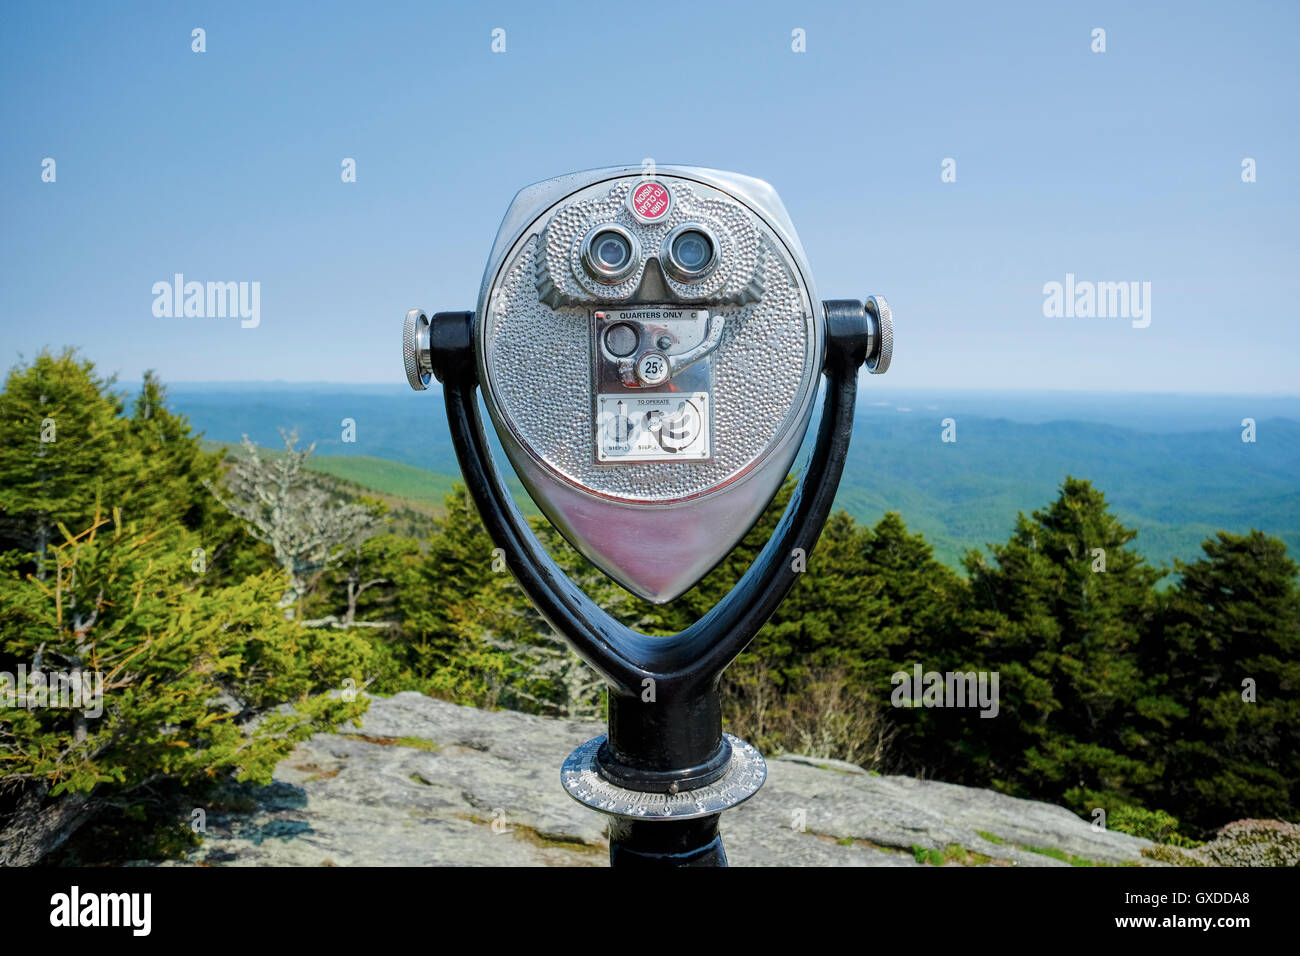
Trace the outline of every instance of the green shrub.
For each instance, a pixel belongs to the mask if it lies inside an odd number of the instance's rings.
[[[1197,855],[1206,857],[1212,864],[1222,866],[1265,866],[1300,867],[1300,825],[1276,820],[1243,819],[1229,824],[1221,828],[1214,839],[1196,851]]]
[[[1178,833],[1179,820],[1170,814],[1160,810],[1149,810],[1139,807],[1123,805],[1109,813],[1106,820],[1108,829],[1114,830],[1150,840],[1156,843],[1185,848],[1200,846],[1199,842],[1190,839]]]
[[[34,863],[104,804],[128,802],[130,793],[159,779],[202,784],[226,774],[263,784],[297,741],[365,711],[364,695],[325,692],[363,687],[374,651],[366,640],[345,631],[306,628],[284,618],[276,602],[284,587],[279,575],[270,571],[229,586],[209,588],[190,566],[195,537],[171,526],[148,531],[126,524],[116,512],[75,536],[62,527],[64,541],[48,553],[46,578],[10,572],[0,578],[0,654],[46,671],[97,675],[103,685],[88,707],[42,706],[36,691],[10,683],[5,691],[36,705],[0,709],[0,800],[14,808],[0,834],[5,863]]]

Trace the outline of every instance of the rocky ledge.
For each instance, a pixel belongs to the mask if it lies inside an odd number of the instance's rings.
[[[241,787],[207,809],[205,841],[185,862],[212,865],[608,865],[605,818],[570,799],[559,785],[559,764],[575,746],[605,730],[601,724],[556,720],[511,712],[488,712],[437,701],[414,692],[373,699],[360,727],[314,737],[298,746],[278,767],[270,787]],[[1099,829],[1064,808],[969,787],[865,772],[854,765],[787,754],[770,760],[768,781],[754,798],[722,817],[729,862],[736,866],[906,866],[942,864],[1039,866],[1160,864],[1141,852],[1154,846],[1147,840]]]

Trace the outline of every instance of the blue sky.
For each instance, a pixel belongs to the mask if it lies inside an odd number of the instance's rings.
[[[824,298],[887,294],[897,317],[892,387],[1296,393],[1300,286],[1300,57],[1300,4],[1156,4],[695,3],[515,4],[8,4],[0,44],[0,242],[0,355],[6,364],[67,343],[128,382],[153,367],[168,380],[400,381],[399,327],[405,308],[470,309],[499,218],[518,187],[573,169],[652,159],[732,169],[772,181],[793,216]],[[261,282],[261,325],[245,330],[236,319],[155,318],[151,286],[180,272],[189,280]],[[1151,325],[1136,330],[1126,318],[1044,318],[1044,283],[1078,280],[1151,282]],[[342,158],[356,159],[357,183],[340,182]],[[1241,182],[1242,158],[1256,160],[1257,183]],[[206,53],[191,52],[192,28],[206,30]],[[506,53],[491,52],[492,29],[506,30]],[[1090,50],[1095,27],[1106,29],[1106,53]],[[56,182],[41,182],[43,158],[56,160]],[[941,182],[941,163],[956,160],[957,182]],[[793,29],[806,31],[806,53],[791,52]]]

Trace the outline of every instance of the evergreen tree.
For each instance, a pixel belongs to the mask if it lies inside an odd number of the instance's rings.
[[[877,605],[872,582],[867,580],[859,546],[861,532],[842,510],[832,516],[811,555],[791,555],[788,559],[800,572],[790,593],[729,672],[729,679],[741,685],[762,676],[771,681],[776,693],[785,696],[808,681],[813,672],[845,670],[847,678],[860,686],[863,642],[871,639],[864,627]],[[729,583],[711,579],[711,586],[729,589]]]
[[[184,419],[168,410],[157,378],[148,374],[130,415],[111,385],[70,350],[11,369],[0,397],[0,691],[6,706],[0,708],[0,864],[32,863],[44,857],[105,806],[128,807],[144,787],[205,785],[229,774],[263,782],[295,741],[359,712],[365,705],[350,694],[328,696],[326,690],[362,687],[374,671],[372,646],[349,636],[305,631],[275,613],[278,578],[235,524],[201,487],[221,474],[220,457],[205,454]],[[240,560],[221,560],[223,550]]]
[[[926,671],[979,671],[980,659],[965,643],[959,629],[960,612],[966,601],[966,585],[952,570],[935,559],[931,546],[919,535],[910,533],[898,513],[890,512],[860,538],[864,586],[873,588],[876,596],[869,618],[858,623],[861,635],[860,692],[875,700],[892,702],[896,685],[892,676],[901,672],[911,677],[917,663]],[[898,735],[894,738],[892,769],[926,776],[955,777],[971,763],[986,722],[972,709],[891,708],[888,715]]]
[[[1243,536],[1221,532],[1203,543],[1204,558],[1175,565],[1182,578],[1168,595],[1158,627],[1143,648],[1143,669],[1160,679],[1169,698],[1177,703],[1177,716],[1151,735],[1163,751],[1164,776],[1150,787],[1147,801],[1167,808],[1204,833],[1242,816],[1294,819],[1300,809],[1300,596],[1296,581],[1297,567],[1281,541],[1254,530]]]
[[[61,523],[73,528],[84,528],[103,500],[129,512],[140,492],[133,481],[144,465],[143,457],[128,439],[122,399],[110,391],[111,381],[95,376],[93,363],[78,359],[70,348],[56,356],[44,351],[30,364],[11,369],[0,397],[0,550],[15,550],[28,555],[38,574],[43,576],[46,547],[58,539],[57,526]]]
[[[401,568],[396,607],[401,624],[395,653],[423,691],[457,703],[488,708],[507,706],[528,710],[535,709],[525,696],[511,692],[511,687],[531,683],[520,662],[509,653],[515,639],[544,626],[509,574],[504,559],[490,539],[465,488],[457,483],[445,498],[445,512],[434,521],[424,553]]]
[[[406,657],[414,672],[428,679],[422,686],[431,693],[462,703],[576,717],[592,717],[603,713],[604,682],[550,627],[524,595],[508,569],[505,557],[490,540],[465,489],[458,484],[446,500],[447,512],[436,521],[426,554],[405,571],[405,584],[399,589]],[[579,556],[543,518],[531,521],[534,533],[578,584],[616,616],[635,617],[644,604],[608,580]]]
[[[321,692],[364,684],[372,655],[369,644],[341,634],[306,630],[276,614],[277,576],[269,572],[228,587],[210,588],[192,568],[190,554],[196,538],[174,522],[146,529],[125,522],[117,508],[110,517],[98,516],[78,535],[60,526],[62,541],[50,551],[44,580],[10,566],[0,578],[0,647],[42,680],[4,679],[0,693],[13,700],[0,713],[0,865],[30,864],[47,855],[107,802],[119,802],[160,778],[198,784],[230,774],[266,783],[276,763],[300,739],[360,713],[365,703]],[[74,698],[53,698],[41,685],[57,678],[86,690]],[[270,712],[282,702],[293,702],[293,708]]]
[[[152,371],[147,371],[132,407],[128,431],[133,447],[140,452],[142,466],[134,481],[142,499],[132,513],[133,519],[174,519],[198,533],[203,564],[210,583],[235,581],[264,570],[273,557],[271,550],[248,533],[240,521],[218,502],[206,488],[220,480],[227,465],[224,450],[216,454],[204,452],[186,417],[170,410],[165,387]]]
[[[203,482],[217,479],[222,472],[221,456],[205,453],[186,420],[167,409],[165,389],[152,373],[147,373],[128,417],[124,398],[111,391],[112,381],[96,376],[93,364],[66,350],[57,356],[44,351],[32,363],[12,368],[0,397],[0,551],[21,551],[39,575],[44,547],[59,540],[56,526],[85,527],[102,501],[117,507],[129,521],[174,520],[199,533],[198,558],[208,574],[233,580],[260,570],[268,554],[203,488]]]
[[[968,638],[986,669],[1000,672],[1000,717],[983,722],[989,763],[977,773],[1007,791],[1067,802],[1080,811],[1128,802],[1163,771],[1145,762],[1140,753],[1142,713],[1164,707],[1143,681],[1137,659],[1137,646],[1155,611],[1154,585],[1162,575],[1127,547],[1136,535],[1110,513],[1103,495],[1088,482],[1067,477],[1055,502],[1027,518],[1022,513],[1007,545],[991,547],[992,564],[976,551],[966,557],[972,603],[967,619]]]

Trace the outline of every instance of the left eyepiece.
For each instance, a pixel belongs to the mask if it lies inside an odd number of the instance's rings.
[[[593,279],[606,284],[615,284],[625,279],[635,271],[639,262],[639,243],[629,231],[619,225],[607,224],[592,229],[583,239],[580,256],[584,269]]]

